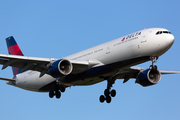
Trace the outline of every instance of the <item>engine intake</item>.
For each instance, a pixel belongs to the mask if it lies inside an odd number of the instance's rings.
[[[161,73],[157,70],[153,70],[147,69],[145,70],[140,72],[137,77],[136,79],[136,83],[138,83],[144,87],[154,85],[156,84],[160,81],[161,77]]]
[[[59,59],[61,60],[58,60],[54,62],[49,66],[48,71],[48,72],[51,76],[56,78],[57,77],[69,75],[72,71],[73,67],[70,61],[63,59]]]

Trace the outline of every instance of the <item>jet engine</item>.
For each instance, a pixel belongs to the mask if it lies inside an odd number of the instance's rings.
[[[147,69],[145,70],[140,72],[137,77],[136,79],[136,83],[137,83],[143,86],[144,87],[154,85],[156,84],[160,81],[161,77],[161,73],[157,70]]]
[[[57,78],[58,77],[69,75],[72,71],[73,67],[72,63],[70,61],[63,59],[59,59],[61,60],[58,60],[54,62],[50,65],[48,69],[48,73],[53,77]]]

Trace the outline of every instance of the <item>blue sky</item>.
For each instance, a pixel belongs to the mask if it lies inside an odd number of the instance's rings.
[[[157,0],[146,1],[144,0],[87,0],[36,0],[27,1],[21,0],[0,0],[0,53],[4,54],[8,53],[6,48],[5,37],[14,36],[25,56],[29,56],[51,58],[60,58],[117,38],[145,28],[160,27],[165,28],[171,31],[175,37],[175,43],[169,51],[159,58],[157,64],[159,69],[168,70],[180,70],[179,58],[180,44],[179,23],[180,19],[179,8],[180,1],[176,0]],[[123,85],[122,80],[117,80],[113,88],[117,90],[117,95],[110,104],[102,103],[99,102],[99,96],[103,93],[106,86],[106,81],[95,85],[82,87],[75,87],[67,88],[66,92],[62,94],[61,100],[53,99],[48,98],[48,93],[39,93],[23,90],[12,86],[6,85],[5,81],[0,81],[0,118],[4,120],[10,120],[14,119],[19,120],[32,120],[41,119],[45,120],[54,119],[65,119],[70,120],[74,119],[83,120],[101,119],[124,120],[157,120],[161,119],[166,120],[179,120],[180,102],[180,75],[163,75],[161,81],[156,85],[145,88],[135,83],[134,78]],[[0,71],[0,77],[12,77],[12,72],[10,67]],[[151,61],[138,66],[145,68],[148,68],[151,63]]]

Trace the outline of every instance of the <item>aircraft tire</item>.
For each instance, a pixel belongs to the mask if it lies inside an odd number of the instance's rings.
[[[155,65],[153,68],[153,70],[157,71],[155,70],[157,70],[157,66]]]
[[[111,102],[111,97],[110,96],[106,96],[106,102],[109,103]]]
[[[158,69],[156,65],[152,66],[154,65],[150,65],[150,70],[155,70],[156,71]]]
[[[114,97],[116,96],[116,92],[113,88],[113,90],[111,90],[111,96]]]
[[[58,100],[61,96],[61,95],[60,91],[56,91],[55,95],[56,93],[56,97]]]
[[[109,89],[105,89],[104,94],[105,96],[109,96],[110,92],[109,93]]]
[[[65,92],[65,87],[63,86],[61,86],[60,89],[61,92]]]
[[[105,96],[103,95],[101,95],[99,99],[102,104],[105,100]]]
[[[49,97],[52,98],[54,97],[54,91],[51,90],[49,93]]]

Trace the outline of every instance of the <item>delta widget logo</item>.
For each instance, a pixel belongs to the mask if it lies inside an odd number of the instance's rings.
[[[125,36],[121,41],[123,42],[125,40]]]

